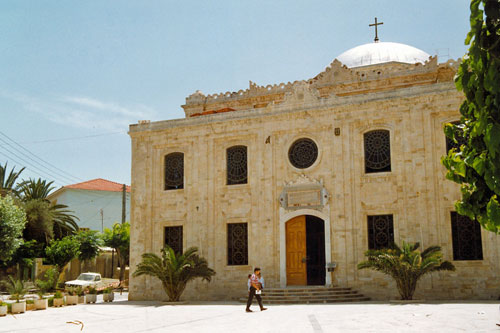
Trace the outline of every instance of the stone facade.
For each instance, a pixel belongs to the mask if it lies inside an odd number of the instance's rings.
[[[384,275],[368,270],[358,271],[356,267],[368,247],[367,215],[393,214],[395,241],[419,241],[422,246],[442,245],[445,259],[453,260],[452,237],[450,212],[459,196],[458,185],[446,180],[440,159],[446,152],[446,141],[442,129],[444,124],[459,119],[458,109],[464,96],[455,89],[453,78],[459,63],[451,61],[440,65],[435,57],[423,64],[405,64],[393,62],[350,69],[336,61],[313,79],[278,85],[258,86],[251,82],[248,90],[207,96],[198,91],[187,98],[184,107],[186,118],[152,123],[145,121],[129,126],[132,146],[131,253],[131,273],[145,251],[159,253],[164,243],[164,227],[183,226],[183,247],[196,246],[217,273],[211,283],[193,282],[183,296],[187,299],[233,299],[245,295],[247,274],[256,266],[261,266],[268,287],[286,287],[286,222],[299,215],[312,215],[324,220],[326,262],[336,262],[335,275],[326,274],[325,283],[354,288],[375,299],[396,298],[397,292],[394,283]],[[499,239],[493,234],[481,230],[484,259],[475,261],[452,261],[458,269],[454,272],[434,273],[421,281],[415,297],[431,299],[497,298],[499,294],[500,252]],[[364,133],[380,129],[390,131],[391,171],[367,174],[364,167]],[[248,266],[227,266],[227,223],[248,223]],[[226,185],[226,149],[236,145],[247,146],[248,183],[239,185]],[[299,138],[311,138],[318,146],[318,159],[307,169],[297,169],[289,162],[288,151],[292,143]],[[164,190],[164,157],[171,152],[184,152],[184,189]],[[152,277],[131,278],[129,299],[165,299],[160,283]],[[321,191],[316,203],[300,205],[301,195],[291,192],[302,190]],[[311,195],[303,195],[304,200],[315,201]],[[290,202],[283,204],[284,194]]]

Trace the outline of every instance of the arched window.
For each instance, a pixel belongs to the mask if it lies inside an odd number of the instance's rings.
[[[164,165],[165,182],[164,189],[166,190],[183,189],[184,177],[184,154],[179,152],[175,152],[165,156]]]
[[[246,184],[248,179],[247,164],[247,146],[234,146],[227,149],[227,185]]]
[[[366,174],[367,173],[386,172],[391,171],[390,136],[390,132],[387,130],[374,130],[364,134],[365,169]]]
[[[302,138],[297,140],[293,143],[289,149],[288,154],[289,160],[291,164],[295,167],[299,169],[305,169],[313,165],[316,160],[318,156],[318,148],[315,142],[308,138]]]

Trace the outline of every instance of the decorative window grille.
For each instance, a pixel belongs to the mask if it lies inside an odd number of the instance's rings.
[[[164,189],[167,190],[182,189],[184,180],[184,153],[175,152],[177,153],[172,153],[165,156],[164,166],[165,176],[165,184]]]
[[[247,146],[235,146],[227,149],[227,185],[242,184],[247,184]]]
[[[164,236],[164,242],[165,244],[170,246],[174,251],[176,253],[182,254],[183,252],[183,227],[181,226],[175,226],[171,227],[165,227]]]
[[[291,164],[295,167],[300,169],[304,169],[309,167],[313,165],[316,160],[318,156],[318,148],[315,142],[308,138],[302,138],[297,140],[293,143],[289,149],[288,154],[289,159]]]
[[[458,151],[460,151],[460,146],[467,143],[466,139],[461,135],[459,135],[457,138],[458,143],[456,143],[451,139],[447,137],[446,138],[446,152],[454,148]],[[454,122],[451,123],[455,125],[456,125],[460,124],[459,120]],[[460,128],[459,133],[460,134],[463,134],[463,132]]]
[[[387,130],[374,130],[364,134],[365,167],[365,172],[367,173],[386,172],[391,171],[390,140],[390,132]]]
[[[372,216],[368,216],[368,233],[369,249],[379,249],[388,248],[394,243],[393,215],[374,215]]]
[[[456,212],[451,212],[452,237],[453,253],[453,260],[482,260],[483,258],[481,234],[481,229],[480,225],[477,221],[469,219],[468,217],[460,215]]]
[[[248,265],[248,242],[247,223],[233,223],[227,224],[228,260],[228,265]]]

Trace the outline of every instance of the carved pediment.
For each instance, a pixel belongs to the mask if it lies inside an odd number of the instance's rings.
[[[287,210],[293,210],[306,208],[321,209],[328,202],[329,196],[328,191],[324,188],[323,181],[312,179],[302,173],[295,181],[285,182],[283,190],[279,198],[280,205]]]

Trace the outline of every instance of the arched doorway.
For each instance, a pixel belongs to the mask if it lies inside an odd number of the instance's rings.
[[[286,250],[286,273],[287,285],[325,285],[325,277],[326,273],[325,268],[325,225],[324,220],[318,217],[310,215],[299,215],[286,222],[285,230]]]

